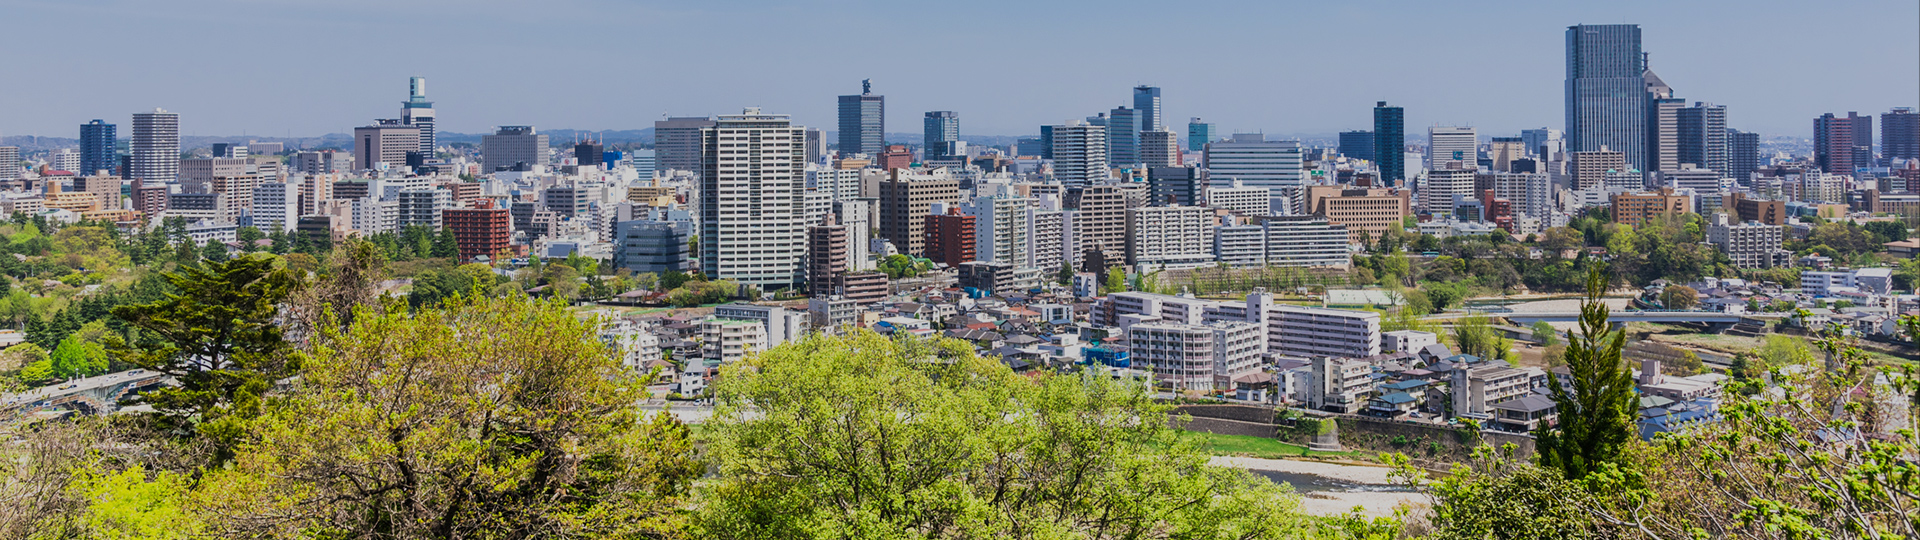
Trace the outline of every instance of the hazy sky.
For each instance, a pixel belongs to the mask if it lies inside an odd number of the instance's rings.
[[[1374,100],[1406,106],[1409,139],[1434,124],[1479,126],[1482,136],[1515,134],[1523,128],[1563,127],[1564,29],[1571,24],[1640,23],[1653,68],[1684,98],[1728,105],[1730,127],[1774,135],[1809,136],[1813,117],[1823,112],[1883,112],[1890,107],[1920,105],[1920,1],[1700,0],[1549,2],[1321,1],[828,1],[683,0],[678,2],[430,0],[148,0],[0,0],[1,134],[76,137],[79,124],[96,117],[127,126],[131,113],[160,106],[182,114],[183,135],[309,135],[346,132],[377,117],[397,117],[409,75],[427,76],[443,130],[472,133],[505,123],[580,129],[639,129],[664,115],[736,114],[743,105],[791,115],[801,124],[833,130],[835,95],[857,93],[863,77],[888,98],[888,132],[918,132],[925,110],[957,110],[963,135],[1019,135],[1131,102],[1129,87],[1144,83],[1163,87],[1167,120],[1182,134],[1187,118],[1198,115],[1230,132],[1321,133],[1368,128]]]

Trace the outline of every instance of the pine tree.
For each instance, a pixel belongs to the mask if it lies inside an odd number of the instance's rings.
[[[434,236],[431,243],[431,258],[454,258],[459,256],[457,240],[451,228],[442,227],[438,234]]]
[[[1637,413],[1634,379],[1621,357],[1626,335],[1609,327],[1608,308],[1601,300],[1607,279],[1597,265],[1589,270],[1586,300],[1583,304],[1579,336],[1570,336],[1565,357],[1573,388],[1562,387],[1558,377],[1548,377],[1547,381],[1559,414],[1558,425],[1540,434],[1537,447],[1539,465],[1560,471],[1569,480],[1579,480],[1601,469],[1603,464],[1620,461],[1625,445],[1636,435],[1635,424]]]

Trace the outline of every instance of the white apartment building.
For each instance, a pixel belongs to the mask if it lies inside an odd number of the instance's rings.
[[[399,200],[381,200],[371,197],[351,199],[351,222],[353,229],[363,235],[371,235],[386,232],[395,232],[398,228],[400,209]]]
[[[1226,302],[1142,292],[1111,293],[1096,304],[1091,313],[1091,321],[1096,325],[1117,326],[1128,316],[1146,321],[1185,324],[1199,324],[1210,321],[1230,321],[1256,323],[1264,327],[1266,334],[1265,353],[1297,356],[1332,356],[1362,358],[1379,354],[1381,349],[1380,315],[1373,312],[1275,304],[1272,294],[1257,290],[1243,302]]]
[[[270,233],[274,231],[289,232],[294,230],[298,224],[299,208],[299,195],[296,185],[285,183],[272,182],[260,184],[254,188],[251,214],[253,226],[264,232]]]
[[[1170,131],[1162,130],[1147,130],[1139,132],[1139,155],[1141,163],[1146,167],[1169,167],[1174,166],[1178,163],[1180,154],[1178,143],[1178,135]]]
[[[1475,170],[1469,167],[1455,167],[1449,162],[1449,168],[1438,168],[1429,171],[1421,187],[1420,194],[1428,212],[1435,215],[1452,215],[1452,199],[1457,195],[1472,198],[1475,181]]]
[[[409,187],[399,190],[395,201],[398,205],[398,213],[396,227],[425,226],[438,230],[442,223],[442,210],[453,207],[450,191],[443,188],[429,187]]]
[[[860,197],[861,169],[838,169],[826,168],[809,164],[805,172],[807,179],[806,188],[828,193],[834,202],[856,199]]]
[[[1239,180],[1246,186],[1269,189],[1269,214],[1282,214],[1287,212],[1292,203],[1283,198],[1289,189],[1304,185],[1303,154],[1299,141],[1268,141],[1262,133],[1240,133],[1225,141],[1217,141],[1207,144],[1203,154],[1203,167],[1207,169],[1209,177],[1223,181]]]
[[[1707,229],[1707,242],[1717,248],[1742,269],[1764,269],[1791,265],[1792,253],[1783,249],[1783,228],[1754,221],[1737,224],[1730,223],[1727,213],[1714,214],[1714,221]]]
[[[1052,208],[1030,207],[1026,213],[1027,226],[1030,233],[1029,250],[1028,257],[1033,267],[1046,271],[1053,271],[1062,267],[1065,261],[1070,260],[1065,247],[1072,244],[1068,241],[1065,212],[1054,204]]]
[[[1852,178],[1847,175],[1832,174],[1820,172],[1807,172],[1799,175],[1799,187],[1797,200],[1811,203],[1844,204],[1848,202],[1846,196],[1848,185],[1852,183]]]
[[[1107,127],[1072,119],[1067,124],[1050,127],[1053,174],[1054,180],[1066,186],[1088,186],[1106,181],[1109,177]]]
[[[1516,219],[1521,216],[1543,219],[1550,215],[1552,207],[1552,195],[1553,187],[1549,175],[1532,173],[1500,173],[1491,173],[1496,197],[1506,199],[1511,202]]]
[[[700,185],[700,260],[705,274],[715,279],[726,279],[768,290],[796,286],[803,276],[802,257],[806,250],[802,192],[805,166],[805,127],[793,126],[788,115],[764,114],[751,107],[739,115],[721,115],[714,126],[701,129],[704,168]]]
[[[705,365],[710,367],[742,360],[746,355],[764,350],[767,340],[765,326],[755,321],[724,319],[716,317],[707,317],[701,321],[700,329],[702,340],[701,350]]]
[[[1351,414],[1356,413],[1365,407],[1367,401],[1364,396],[1373,390],[1372,366],[1362,359],[1319,356],[1310,358],[1310,375],[1308,379],[1308,391],[1305,400],[1309,408]]]
[[[1213,209],[1203,207],[1178,206],[1130,208],[1126,212],[1126,248],[1128,264],[1155,268],[1178,269],[1192,268],[1214,264],[1213,247],[1216,222]]]
[[[1230,186],[1206,188],[1205,193],[1205,206],[1212,208],[1226,209],[1240,215],[1255,216],[1269,215],[1272,211],[1272,196],[1270,188],[1245,186],[1243,180],[1233,180]]]
[[[1453,411],[1456,416],[1484,419],[1492,418],[1491,406],[1506,401],[1519,398],[1531,392],[1531,377],[1528,372],[1508,366],[1503,363],[1490,363],[1471,368],[1457,365],[1450,373],[1450,385],[1452,393]]]
[[[1214,237],[1214,255],[1217,261],[1239,268],[1260,267],[1266,264],[1266,248],[1267,229],[1260,224],[1235,224],[1216,227]]]
[[[1303,267],[1330,267],[1345,268],[1351,265],[1350,240],[1345,226],[1331,225],[1325,217],[1315,216],[1276,216],[1263,219],[1266,236],[1264,265]]]
[[[177,180],[180,165],[179,114],[156,108],[152,112],[134,113],[130,144],[131,155],[129,171],[122,171],[123,178],[142,180],[147,185],[156,185]]]
[[[971,203],[960,205],[963,213],[974,217],[975,239],[975,260],[979,261],[1009,264],[1016,268],[1029,268],[1036,267],[1033,260],[1032,237],[1028,215],[1034,201],[1028,198],[996,195],[975,198]],[[1058,264],[1052,267],[1041,267],[1046,270],[1057,270]]]
[[[1168,383],[1177,389],[1205,391],[1230,388],[1234,377],[1258,371],[1261,354],[1261,331],[1258,325],[1245,322],[1215,321],[1195,325],[1157,322],[1132,325],[1126,331],[1133,361],[1150,369],[1158,380]]]
[[[877,267],[870,246],[874,224],[872,213],[876,210],[872,200],[856,198],[832,202],[832,210],[837,223],[847,227],[849,236],[848,255],[849,271],[871,270]]]
[[[1463,164],[1463,168],[1472,169],[1477,167],[1478,144],[1475,127],[1466,127],[1432,126],[1429,130],[1428,170],[1435,171],[1449,168],[1450,162],[1459,162]]]

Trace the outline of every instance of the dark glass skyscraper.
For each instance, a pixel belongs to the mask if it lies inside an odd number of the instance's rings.
[[[1734,178],[1743,186],[1750,185],[1752,172],[1759,168],[1758,133],[1744,132],[1732,129],[1727,129],[1727,136],[1730,177]]]
[[[1599,151],[1603,145],[1612,151],[1622,152],[1628,164],[1640,170],[1647,170],[1647,107],[1649,103],[1640,28],[1632,24],[1578,25],[1568,27],[1566,34],[1566,56],[1565,107],[1570,151]]]
[[[1727,177],[1732,171],[1727,152],[1728,145],[1726,137],[1726,107],[1697,101],[1693,107],[1680,108],[1677,112],[1677,130],[1678,134],[1677,163],[1691,163],[1700,168],[1713,170]]]
[[[1893,108],[1890,112],[1881,114],[1882,143],[1881,154],[1890,159],[1920,159],[1920,115],[1912,108]]]
[[[1129,166],[1141,163],[1138,156],[1138,141],[1141,128],[1139,111],[1125,107],[1118,107],[1110,110],[1106,123],[1109,148],[1109,164],[1113,166]]]
[[[838,126],[839,152],[843,155],[860,153],[877,156],[885,150],[884,129],[884,96],[871,94],[870,80],[863,80],[863,93],[858,95],[844,95],[838,97]]]
[[[926,160],[953,159],[960,156],[959,145],[959,131],[957,114],[952,111],[932,111],[925,113],[923,139],[924,154]]]
[[[1836,174],[1853,174],[1856,168],[1873,166],[1871,146],[1873,129],[1871,115],[1862,116],[1850,111],[1847,116],[1841,117],[1828,113],[1815,119],[1814,138],[1816,163],[1826,172]]]
[[[1375,160],[1375,144],[1373,131],[1341,131],[1338,141],[1338,153],[1349,158],[1371,161]]]
[[[97,119],[80,126],[81,164],[78,174],[89,175],[101,170],[109,171],[109,174],[119,174],[119,161],[116,157],[116,125]]]
[[[1379,101],[1374,109],[1374,154],[1380,173],[1380,181],[1387,186],[1401,185],[1406,178],[1404,158],[1405,154],[1404,121],[1404,110],[1400,107],[1389,107],[1385,101]]]
[[[1133,108],[1138,114],[1140,127],[1138,131],[1157,131],[1165,128],[1164,111],[1161,105],[1161,88],[1141,85],[1133,88]]]

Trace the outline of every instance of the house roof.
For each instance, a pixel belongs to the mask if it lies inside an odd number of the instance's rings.
[[[1396,405],[1415,402],[1415,398],[1409,394],[1404,392],[1396,392],[1381,396],[1375,399]]]

